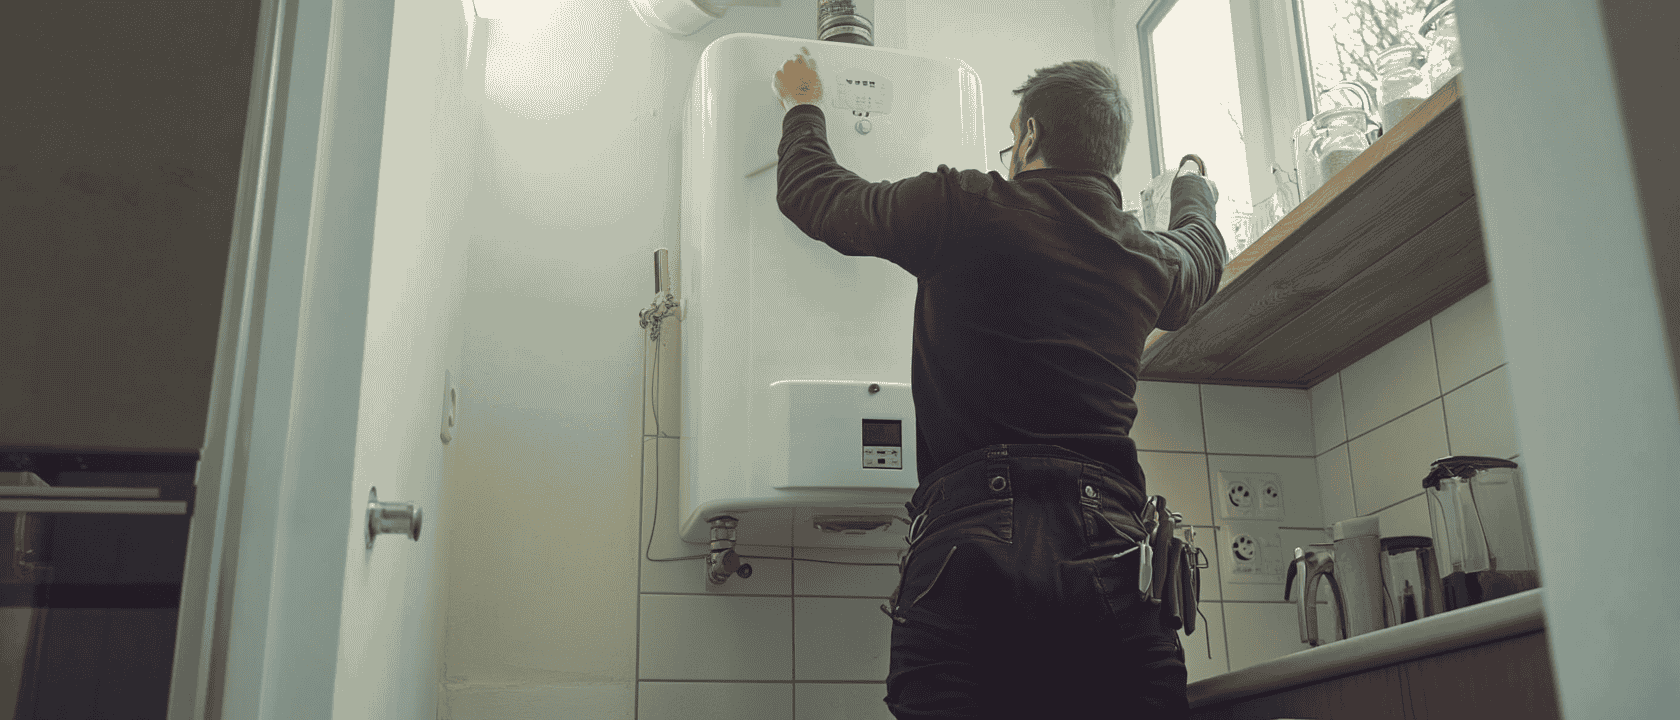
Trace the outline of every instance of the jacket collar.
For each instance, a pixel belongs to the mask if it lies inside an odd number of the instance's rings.
[[[1071,182],[1081,185],[1105,188],[1111,193],[1116,204],[1123,205],[1123,195],[1116,182],[1109,176],[1099,171],[1055,168],[1040,168],[1021,172],[1014,177],[1016,181],[1028,178],[1043,178],[1052,182]]]

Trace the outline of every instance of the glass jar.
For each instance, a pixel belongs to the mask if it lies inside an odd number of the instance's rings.
[[[1368,133],[1370,120],[1366,112],[1355,107],[1321,112],[1313,121],[1318,128],[1315,132],[1314,155],[1323,181],[1327,183],[1349,164],[1371,144]]]
[[[1428,99],[1432,93],[1427,79],[1417,66],[1421,54],[1419,48],[1409,43],[1382,51],[1376,58],[1376,69],[1378,78],[1377,95],[1381,125],[1385,131],[1394,127],[1409,113]]]
[[[1447,0],[1429,12],[1420,28],[1420,32],[1425,38],[1425,59],[1423,72],[1428,82],[1430,95],[1437,91],[1461,71],[1462,65],[1454,0]]]
[[[1298,190],[1298,183],[1293,180],[1290,173],[1277,163],[1272,163],[1271,169],[1274,180],[1275,188],[1271,209],[1266,225],[1268,229],[1288,215],[1294,208],[1298,206],[1301,200]]]
[[[1314,121],[1308,120],[1297,127],[1293,134],[1293,144],[1295,157],[1297,184],[1300,195],[1303,200],[1314,192],[1324,183],[1312,147],[1316,138]]]
[[[1356,80],[1339,83],[1320,93],[1317,105],[1320,109],[1312,119],[1297,128],[1294,135],[1299,195],[1303,200],[1334,176],[1380,136],[1382,130],[1371,117],[1374,111],[1371,87]]]

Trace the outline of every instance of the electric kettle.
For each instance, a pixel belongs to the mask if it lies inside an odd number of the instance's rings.
[[[1303,570],[1302,590],[1297,600],[1297,614],[1302,630],[1302,641],[1315,646],[1329,641],[1319,638],[1316,605],[1318,579],[1329,579],[1332,601],[1341,637],[1352,637],[1387,627],[1378,518],[1362,516],[1333,524],[1333,541],[1329,554],[1320,549],[1310,553],[1298,547],[1296,559],[1291,563],[1285,583],[1285,600],[1289,599],[1298,565]],[[1308,546],[1321,549],[1322,544]]]

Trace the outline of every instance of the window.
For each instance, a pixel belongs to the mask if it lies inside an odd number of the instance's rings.
[[[1417,31],[1427,13],[1445,0],[1149,0],[1138,0],[1136,24],[1152,176],[1170,169],[1187,152],[1203,156],[1219,189],[1218,224],[1233,257],[1293,207],[1275,207],[1274,165],[1287,180],[1296,170],[1291,138],[1296,127],[1311,117],[1319,90],[1355,78],[1376,87],[1375,57],[1382,51],[1407,41],[1423,45]]]
[[[1326,88],[1344,80],[1360,80],[1373,87],[1377,85],[1375,58],[1382,51],[1406,43],[1423,45],[1416,33],[1428,9],[1437,2],[1430,0],[1296,0],[1306,46],[1303,58],[1313,97]]]
[[[1253,206],[1249,180],[1249,152],[1243,103],[1240,95],[1230,0],[1156,0],[1138,25],[1144,64],[1146,105],[1153,176],[1176,169],[1179,159],[1192,152],[1203,158],[1218,189],[1217,224],[1233,257],[1252,240],[1253,233],[1248,221]]]

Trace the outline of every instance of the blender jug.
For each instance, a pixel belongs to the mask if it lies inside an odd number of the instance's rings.
[[[1451,610],[1538,587],[1540,583],[1530,524],[1516,463],[1505,459],[1474,456],[1454,456],[1435,461],[1423,484],[1429,504],[1432,532],[1440,544],[1439,569],[1446,610]]]

